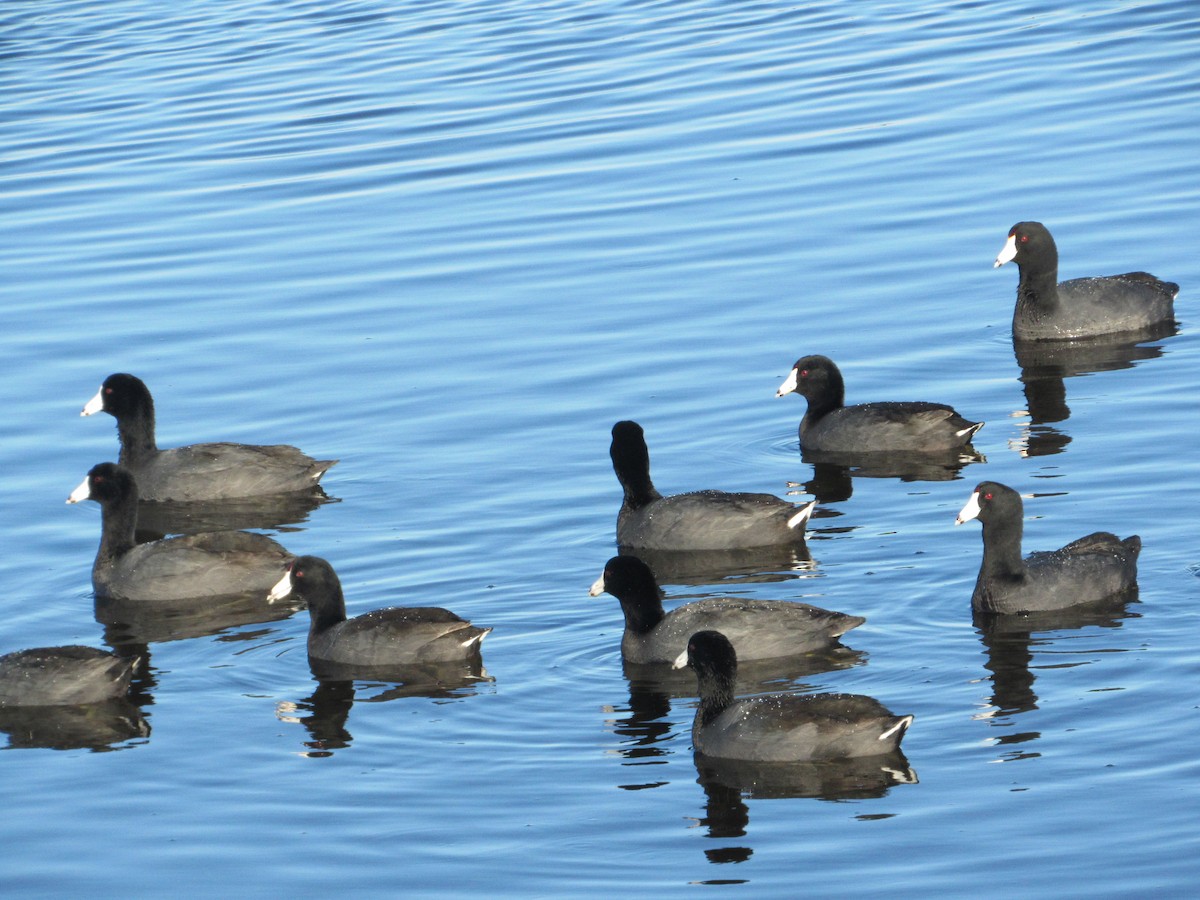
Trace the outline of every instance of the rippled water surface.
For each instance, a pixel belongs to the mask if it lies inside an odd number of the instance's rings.
[[[1193,4],[625,2],[7,2],[0,11],[0,317],[8,424],[0,438],[2,650],[79,642],[143,655],[130,707],[4,719],[3,882],[11,892],[70,895],[321,895],[337,890],[419,895],[658,896],[690,893],[696,884],[749,885],[756,895],[1180,896],[1197,882],[1197,510],[1195,285],[1200,83],[1200,18]],[[268,530],[293,552],[326,556],[340,572],[353,614],[389,604],[442,605],[495,630],[483,646],[488,679],[429,686],[314,681],[304,653],[307,615],[253,608],[121,623],[93,605],[89,574],[99,534],[99,508],[62,503],[89,467],[117,454],[112,419],[77,412],[112,371],[134,371],[154,390],[163,446],[213,439],[292,443],[341,463],[325,479],[331,502]],[[819,496],[807,563],[766,561],[666,584],[670,601],[715,593],[803,600],[867,617],[840,668],[798,666],[744,679],[743,687],[868,693],[916,721],[905,739],[908,784],[855,766],[763,773],[698,771],[689,745],[695,682],[622,671],[618,604],[586,593],[612,552],[620,492],[606,454],[613,421],[641,421],[663,492],[709,487]],[[969,599],[981,552],[978,524],[952,525],[976,480],[1011,483],[1026,499],[1025,549],[1051,549],[1096,528],[1143,536],[1139,599],[1104,613],[992,630],[972,622]],[[1040,219],[1056,234],[1063,278],[1144,268],[1181,284],[1178,331],[1140,343],[1055,356],[1015,354],[1009,329],[1017,272],[990,267],[1011,224]],[[795,358],[817,351],[841,363],[851,400],[930,398],[988,423],[975,442],[987,462],[907,477],[817,469],[798,453],[799,398],[772,396]]]

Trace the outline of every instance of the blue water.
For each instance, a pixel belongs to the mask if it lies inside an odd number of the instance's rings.
[[[99,509],[62,503],[90,466],[117,454],[111,419],[77,414],[109,372],[134,371],[155,391],[163,446],[213,439],[291,443],[341,462],[325,480],[333,502],[273,532],[292,552],[324,555],[340,572],[352,613],[390,604],[440,604],[495,630],[483,647],[489,680],[428,695],[371,682],[323,692],[307,670],[304,615],[142,634],[147,665],[132,694],[150,733],[92,729],[58,750],[14,727],[0,762],[5,789],[2,883],[21,895],[323,895],[336,890],[424,896],[690,895],[698,884],[748,885],[755,895],[1180,896],[1197,882],[1195,657],[1200,557],[1194,534],[1200,465],[1193,450],[1200,351],[1194,332],[1200,76],[1200,19],[1191,3],[832,3],[604,2],[393,4],[370,2],[9,2],[0,9],[0,306],[8,425],[0,439],[0,577],[6,599],[0,650],[77,642],[106,647],[131,639],[95,620],[88,573],[99,536]],[[671,600],[723,591],[804,600],[869,618],[845,642],[861,655],[849,669],[781,674],[774,688],[859,691],[917,718],[903,746],[918,781],[857,795],[797,785],[735,789],[699,784],[688,735],[695,701],[689,680],[649,686],[622,673],[616,601],[586,594],[610,554],[620,493],[606,455],[612,422],[633,417],[646,427],[658,487],[803,492],[815,476],[796,445],[802,401],[772,396],[795,358],[816,351],[836,359],[853,400],[934,399],[988,423],[974,444],[987,458],[946,481],[856,477],[824,498],[809,541],[813,564],[728,584],[666,585]],[[974,483],[986,476],[1026,493],[1026,550],[1049,549],[1097,528],[1143,536],[1139,600],[1110,617],[988,639],[973,626],[968,603],[981,552],[977,525],[952,526]],[[1178,333],[1025,383],[1008,333],[1017,272],[990,267],[1011,224],[1038,218],[1056,234],[1063,278],[1144,268],[1182,285]]]

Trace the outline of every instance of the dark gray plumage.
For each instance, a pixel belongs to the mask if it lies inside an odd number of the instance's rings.
[[[255,445],[227,442],[205,443],[160,450],[156,444],[154,403],[149,390],[140,379],[126,373],[115,373],[106,379],[97,393],[81,412],[85,417],[103,410],[117,419],[120,448],[119,463],[130,471],[138,481],[140,499],[158,501],[207,501],[315,490],[322,475],[338,461],[316,460],[289,445]]]
[[[983,526],[984,555],[972,597],[972,608],[987,613],[1012,613],[1054,610],[1097,601],[1137,587],[1137,561],[1142,542],[1137,535],[1122,539],[1108,532],[1097,532],[1072,542],[1059,550],[1036,552],[1022,559],[1021,552],[1023,505],[1020,495],[1013,489],[996,482],[986,481],[978,485],[957,518],[956,525],[977,517]]]
[[[1014,260],[1020,272],[1013,322],[1013,338],[1019,340],[1060,340],[1141,330],[1174,319],[1173,304],[1180,286],[1140,271],[1116,275],[1079,278],[1058,282],[1058,249],[1048,229],[1040,222],[1019,222],[1010,229],[1007,241],[993,265],[997,267]]]
[[[284,575],[269,593],[271,602],[293,595],[307,604],[311,616],[307,645],[310,660],[353,667],[384,668],[418,663],[463,661],[478,658],[482,641],[492,629],[478,627],[441,607],[384,608],[347,620],[343,593],[337,574],[326,560],[313,556],[300,556],[291,561]]]
[[[798,761],[866,757],[896,752],[913,716],[896,716],[872,697],[848,694],[799,695],[779,694],[736,700],[733,695],[738,658],[728,639],[717,631],[703,631],[692,636],[683,654],[674,662],[677,669],[688,665],[696,671],[700,701],[692,727],[693,750],[708,757],[765,761]]]
[[[126,695],[138,659],[126,659],[96,648],[78,645],[29,649],[0,656],[0,707],[23,707],[73,705],[94,703]]]
[[[592,597],[606,592],[616,597],[621,605],[626,623],[621,645],[624,660],[633,663],[674,662],[694,632],[708,629],[719,630],[731,640],[743,660],[775,658],[821,651],[836,645],[840,636],[865,622],[864,618],[824,609],[800,602],[726,597],[700,599],[664,612],[661,591],[652,572],[644,562],[633,556],[615,556],[608,561],[602,574],[589,591]]]
[[[135,540],[138,502],[136,481],[127,470],[113,463],[104,463],[94,466],[66,502],[73,503],[88,499],[99,502],[102,512],[102,537],[91,575],[96,597],[110,597],[133,601],[159,602],[269,590],[290,555],[281,545],[264,535],[239,531],[196,534],[137,544]]]
[[[798,543],[803,543],[806,523],[811,515],[815,502],[798,506],[773,495],[762,493],[737,493],[709,490],[663,496],[655,488],[649,474],[649,456],[642,427],[633,421],[620,421],[613,426],[610,457],[625,494],[617,522],[617,542],[620,546],[664,550],[730,549]]]
[[[777,398],[793,392],[807,399],[808,407],[799,427],[800,444],[805,451],[852,454],[873,453],[938,453],[968,447],[972,438],[984,423],[968,421],[948,405],[922,401],[882,402],[844,406],[844,380],[836,364],[826,356],[810,355],[797,360],[789,375],[776,391]]]

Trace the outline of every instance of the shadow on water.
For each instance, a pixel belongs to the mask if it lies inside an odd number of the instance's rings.
[[[979,452],[952,451],[948,453],[917,454],[913,453],[871,453],[855,454],[816,452],[802,452],[802,461],[813,465],[813,478],[798,485],[816,498],[819,504],[838,503],[849,499],[853,494],[853,477],[896,479],[905,482],[928,481],[949,481],[962,479],[962,469],[973,463],[987,461]],[[817,514],[821,514],[821,506],[817,506]]]
[[[132,601],[108,597],[95,599],[95,619],[105,627],[105,641],[115,648],[214,635],[231,628],[287,619],[301,607],[287,602],[270,604],[264,593],[256,591],[230,595],[189,598],[170,601]]]
[[[883,797],[896,785],[917,783],[918,777],[901,751],[877,756],[814,762],[771,763],[711,758],[695,753],[694,762],[705,797],[705,815],[697,820],[697,825],[706,828],[710,839],[719,840],[746,837],[750,824],[750,809],[745,799],[788,799],[803,798],[833,801],[875,799]],[[713,864],[741,863],[754,854],[750,846],[735,845],[706,849],[705,856]]]
[[[380,703],[406,698],[425,698],[437,700],[457,699],[474,695],[480,683],[492,682],[480,659],[462,663],[426,664],[365,671],[360,668],[352,670],[326,664],[312,666],[317,687],[311,695],[298,701],[282,701],[277,706],[276,715],[283,722],[303,725],[309,736],[303,743],[302,755],[315,758],[332,756],[335,751],[349,747],[354,739],[347,725],[350,711],[355,703]]]
[[[1085,340],[1028,342],[1014,340],[1014,352],[1021,371],[1020,380],[1023,386],[1030,423],[1022,438],[1013,442],[1014,449],[1027,457],[1052,455],[1062,452],[1071,441],[1071,437],[1052,423],[1066,422],[1070,415],[1065,379],[1133,367],[1139,362],[1160,357],[1164,354],[1163,345],[1149,342],[1159,341],[1177,334],[1180,329],[1175,322],[1167,322],[1139,331]]]
[[[985,667],[990,673],[992,692],[988,700],[989,708],[975,716],[1000,727],[1011,727],[1012,716],[1037,709],[1040,702],[1035,689],[1036,669],[1055,669],[1087,664],[1088,660],[1081,659],[1034,665],[1034,651],[1058,653],[1064,655],[1076,653],[1116,652],[1118,648],[1097,649],[1090,645],[1086,651],[1076,651],[1063,644],[1072,637],[1061,633],[1093,627],[1115,629],[1122,627],[1122,620],[1140,616],[1127,607],[1138,602],[1135,590],[1098,602],[1064,610],[1023,614],[1001,614],[975,613],[973,621],[986,656]],[[998,745],[1026,744],[1040,737],[1040,732],[1013,732],[997,739]],[[1035,754],[1020,752],[1019,758]]]
[[[660,585],[666,583],[686,585],[721,584],[742,584],[780,582],[806,577],[814,570],[815,564],[806,546],[789,545],[726,550],[672,551],[622,547],[617,552],[623,556],[636,556],[648,565]]]
[[[124,697],[89,704],[41,707],[0,707],[0,730],[9,736],[8,750],[35,748],[65,750],[85,749],[95,751],[112,750],[135,738],[147,738],[150,733],[150,727],[138,706]]]
[[[137,541],[144,542],[161,539],[168,535],[256,529],[276,529],[291,530],[305,523],[316,508],[327,503],[341,502],[328,496],[318,487],[312,491],[251,498],[197,502],[142,502],[138,504]]]

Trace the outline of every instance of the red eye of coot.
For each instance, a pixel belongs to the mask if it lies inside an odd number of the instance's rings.
[[[1029,238],[1027,235],[1020,235],[1019,238],[1020,243],[1024,243],[1028,242]]]
[[[987,500],[992,500],[993,498],[993,494],[989,492],[984,494],[984,499]]]
[[[806,369],[802,369],[799,373],[801,377],[807,377],[810,371]]]

